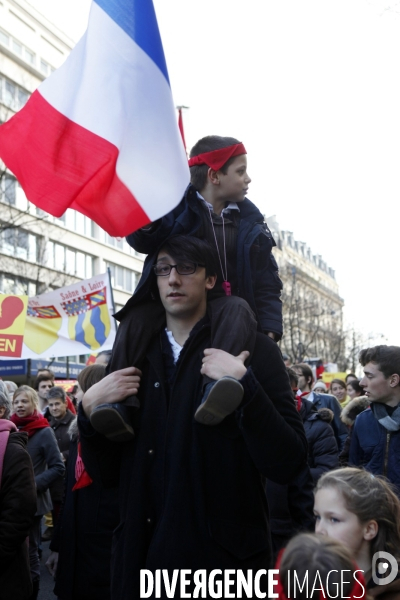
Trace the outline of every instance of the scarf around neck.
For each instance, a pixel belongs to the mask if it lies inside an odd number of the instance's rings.
[[[45,428],[50,426],[46,418],[44,418],[36,409],[33,414],[27,417],[19,417],[14,413],[9,419],[17,426],[20,431],[27,431],[29,439],[35,434],[37,430]]]
[[[381,403],[375,402],[371,402],[370,407],[375,417],[378,421],[387,431],[394,432],[400,430],[400,404],[396,407],[392,415],[389,415],[386,405]]]

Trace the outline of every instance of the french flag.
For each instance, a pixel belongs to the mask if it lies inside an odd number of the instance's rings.
[[[67,208],[72,208],[91,218],[112,236],[124,236],[166,214],[178,204],[189,181],[189,168],[176,117],[164,54],[152,0],[93,0],[87,30],[62,66],[40,85],[23,108],[0,128],[0,156],[19,181],[28,199],[38,207],[57,217],[61,216]]]

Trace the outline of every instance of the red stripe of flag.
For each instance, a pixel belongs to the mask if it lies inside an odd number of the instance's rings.
[[[19,181],[28,199],[40,208],[57,216],[61,216],[67,208],[75,209],[92,219],[112,236],[124,236],[150,222],[148,217],[133,195],[116,175],[116,164],[118,156],[118,150],[113,144],[73,122],[51,106],[36,90],[29,100],[30,110],[18,113],[9,121],[3,124],[0,129],[0,155]],[[18,155],[24,147],[25,160],[22,166]]]

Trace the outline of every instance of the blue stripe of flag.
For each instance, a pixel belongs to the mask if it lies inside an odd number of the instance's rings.
[[[136,43],[153,61],[159,68],[169,83],[168,72],[154,8],[152,0],[94,0]]]

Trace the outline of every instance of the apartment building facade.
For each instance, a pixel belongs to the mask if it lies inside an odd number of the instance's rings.
[[[122,239],[113,238],[91,220],[79,213],[69,209],[61,218],[54,218],[28,202],[18,181],[0,163],[0,293],[26,294],[33,296],[104,272],[110,269],[116,311],[123,306],[132,294],[139,280],[143,265],[144,256],[137,253]],[[26,103],[30,96],[42,81],[61,65],[70,52],[75,43],[24,0],[0,0],[0,123],[7,120]],[[77,359],[83,362],[84,356]]]

